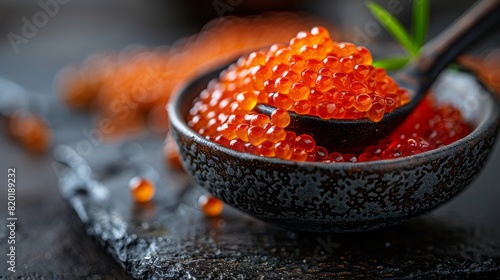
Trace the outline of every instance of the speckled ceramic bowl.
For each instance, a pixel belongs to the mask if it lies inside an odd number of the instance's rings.
[[[188,127],[185,120],[192,101],[206,86],[209,80],[217,76],[220,71],[215,71],[197,79],[179,91],[169,108],[169,116],[175,138],[180,147],[181,157],[187,171],[199,185],[228,204],[242,211],[267,222],[295,230],[333,232],[365,231],[397,224],[442,205],[464,189],[480,171],[488,157],[497,136],[500,121],[498,100],[479,83],[473,75],[461,72],[445,72],[434,89],[437,99],[455,104],[475,129],[470,135],[448,146],[413,156],[392,160],[377,161],[365,163],[321,163],[295,162],[257,156],[231,150],[203,138]]]

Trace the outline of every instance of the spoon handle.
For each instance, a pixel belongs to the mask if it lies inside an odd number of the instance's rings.
[[[495,24],[500,18],[500,0],[482,0],[469,10],[455,22],[435,38],[425,45],[419,59],[408,69],[407,74],[418,79],[421,86],[418,92],[425,91],[436,78],[442,70],[466,48],[477,40],[481,35]]]

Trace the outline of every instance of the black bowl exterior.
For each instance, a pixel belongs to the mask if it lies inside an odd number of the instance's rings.
[[[499,128],[499,108],[497,100],[490,95],[489,110],[483,110],[484,114],[482,123],[470,135],[448,146],[414,156],[397,159],[363,163],[319,163],[295,162],[257,156],[234,151],[207,140],[194,132],[186,125],[185,118],[192,100],[218,72],[216,71],[195,81],[180,91],[169,108],[169,113],[174,136],[180,148],[181,157],[187,171],[199,185],[228,204],[253,216],[280,226],[301,231],[349,232],[370,230],[397,224],[415,216],[422,214],[448,201],[467,186],[479,172],[486,160],[494,144]]]

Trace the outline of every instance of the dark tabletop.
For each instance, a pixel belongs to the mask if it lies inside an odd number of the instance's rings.
[[[73,210],[79,201],[63,199],[58,189],[58,174],[54,169],[54,159],[51,153],[41,157],[31,156],[6,137],[2,127],[0,142],[0,191],[0,278],[19,276],[29,279],[129,279],[129,272],[138,277],[186,277],[190,276],[213,277],[222,275],[227,277],[267,275],[278,278],[307,274],[311,277],[348,275],[380,277],[393,275],[402,277],[431,276],[453,277],[448,271],[458,271],[460,277],[499,277],[500,257],[500,189],[498,185],[498,167],[500,163],[500,149],[495,149],[490,161],[480,176],[468,189],[451,202],[432,214],[395,228],[369,233],[349,235],[321,235],[291,232],[270,226],[227,208],[220,219],[205,219],[194,206],[199,192],[182,173],[168,169],[155,152],[161,147],[162,137],[146,136],[136,140],[144,150],[144,161],[149,163],[166,182],[151,206],[136,207],[131,201],[127,191],[119,189],[128,171],[124,169],[115,175],[106,177],[106,164],[112,164],[119,155],[118,145],[95,147],[99,151],[86,158],[100,181],[107,187],[116,200],[101,209],[94,203],[83,204],[81,213]],[[198,5],[196,1],[164,3],[160,1],[94,1],[71,1],[60,7],[60,11],[25,44],[19,45],[19,53],[15,52],[7,37],[8,32],[20,33],[24,16],[30,17],[40,10],[39,6],[18,1],[5,1],[0,4],[0,76],[16,82],[27,90],[55,131],[55,143],[74,145],[84,138],[81,131],[91,129],[91,121],[87,115],[70,111],[61,104],[53,90],[53,79],[59,69],[69,63],[77,63],[96,50],[119,50],[133,43],[141,43],[155,46],[169,44],[181,37],[198,31],[206,19],[216,16],[210,0]],[[7,241],[6,218],[6,176],[8,167],[16,167],[18,183],[16,197],[17,215],[16,250],[17,274],[8,273],[6,263]],[[354,18],[360,7],[341,0],[334,9],[325,1],[315,1],[313,5],[295,4],[294,9],[304,9],[348,24],[347,32],[355,25],[363,27],[368,23],[361,14]],[[131,225],[126,231],[126,242],[118,244],[105,233],[113,226],[97,231],[95,226],[106,221],[93,219],[82,222],[82,212],[106,218],[111,213]],[[437,24],[434,33],[464,10],[466,6],[454,4],[454,8],[430,18]],[[252,7],[243,5],[230,12],[235,14],[253,12]],[[440,1],[433,5],[433,9],[443,11],[450,2]],[[499,46],[498,41],[490,41],[485,44]],[[82,203],[88,199],[79,193]],[[170,239],[157,239],[168,234]],[[407,9],[400,14],[404,19]],[[182,209],[179,214],[171,209]],[[148,251],[154,258],[147,258]],[[154,248],[150,244],[162,245]],[[223,274],[227,270],[233,274]]]

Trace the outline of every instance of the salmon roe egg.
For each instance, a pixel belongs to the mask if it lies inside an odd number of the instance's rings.
[[[239,105],[241,110],[252,110],[255,106],[257,103],[257,98],[255,94],[247,91],[246,92],[242,92],[237,95],[236,97],[236,101],[237,101]]]
[[[267,140],[267,133],[264,128],[263,128],[259,126],[250,126],[250,128],[248,130],[248,140],[252,145],[257,146]]]
[[[224,205],[222,201],[210,195],[201,195],[198,200],[198,203],[201,210],[205,216],[210,217],[214,217],[220,215],[220,214],[223,210]]]
[[[311,136],[307,134],[303,134],[298,136],[297,137],[295,140],[295,145],[302,148],[307,152],[312,152],[315,146],[315,142],[312,136]]]
[[[153,197],[155,193],[155,186],[152,182],[145,178],[144,177],[136,176],[129,181],[129,187],[131,191],[133,199],[137,202],[140,203],[145,203],[150,201]]]
[[[283,128],[273,125],[271,125],[266,131],[267,136],[267,140],[273,143],[275,143],[284,140],[286,137],[286,132]]]
[[[310,92],[310,88],[306,85],[302,83],[296,83],[291,86],[289,94],[291,98],[292,99],[296,101],[301,100],[307,99]]]
[[[312,108],[312,106],[311,101],[307,100],[298,100],[300,101],[296,101],[293,106],[293,111],[299,114],[305,115],[309,114]]]
[[[276,156],[282,159],[289,159],[292,157],[293,151],[293,145],[288,141],[281,141],[277,143],[274,145],[275,149]]]
[[[271,123],[279,127],[284,128],[288,126],[290,122],[290,115],[288,111],[281,109],[276,109],[271,115]]]

